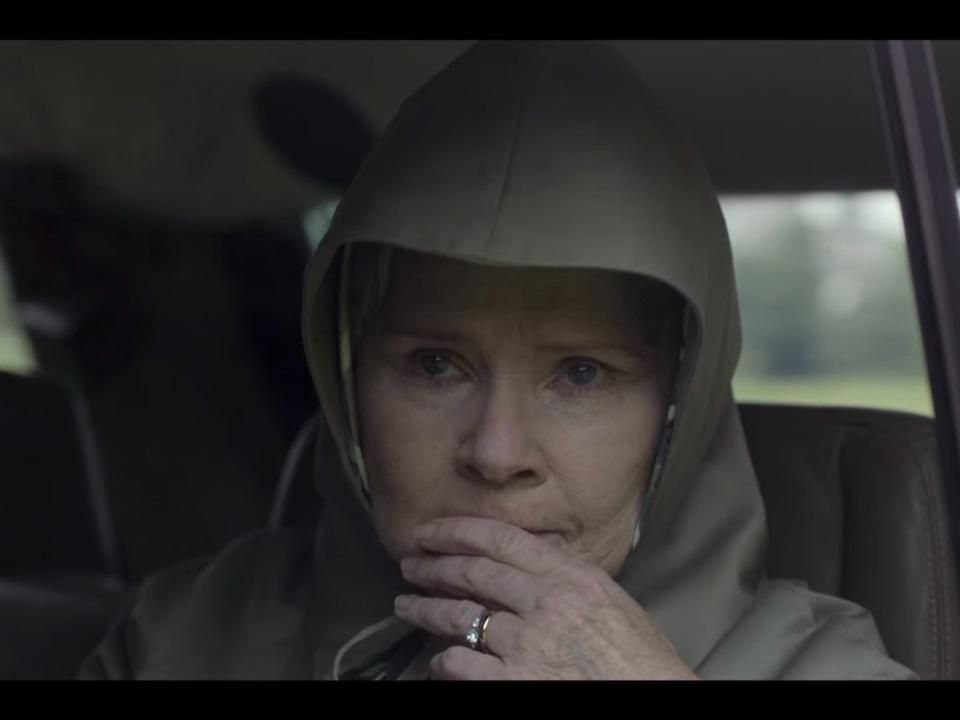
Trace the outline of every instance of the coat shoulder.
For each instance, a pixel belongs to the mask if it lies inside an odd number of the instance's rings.
[[[293,641],[303,621],[313,552],[312,530],[261,531],[236,539],[215,556],[192,559],[170,567],[145,580],[127,608],[119,616],[105,638],[80,669],[80,678],[217,677],[244,675],[245,663],[256,656],[266,661],[266,647],[276,651]]]

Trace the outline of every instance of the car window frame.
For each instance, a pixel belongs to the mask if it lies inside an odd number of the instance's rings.
[[[930,40],[877,40],[870,45],[876,93],[897,195],[900,205],[934,411],[942,478],[958,568],[960,573],[960,283],[951,282],[950,270],[960,267],[960,213],[957,200],[957,183],[936,64]]]

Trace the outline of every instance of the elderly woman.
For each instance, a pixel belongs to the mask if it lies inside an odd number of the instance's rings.
[[[741,342],[729,242],[715,192],[697,158],[658,110],[626,62],[606,45],[589,43],[479,43],[405,104],[350,188],[308,270],[303,318],[306,349],[324,414],[342,464],[316,478],[326,509],[316,534],[266,533],[239,540],[215,559],[182,565],[151,580],[80,673],[83,677],[460,679],[541,678],[899,678],[913,675],[886,656],[870,615],[853,604],[764,576],[765,515],[730,388]]]

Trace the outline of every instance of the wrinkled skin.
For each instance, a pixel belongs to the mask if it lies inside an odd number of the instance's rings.
[[[370,483],[375,527],[387,551],[401,563],[406,579],[429,594],[398,598],[397,616],[438,636],[461,639],[472,620],[488,607],[501,610],[490,620],[487,654],[456,645],[434,658],[430,673],[438,678],[653,678],[693,676],[640,606],[613,581],[629,552],[664,413],[664,383],[657,353],[642,343],[637,317],[644,309],[628,306],[627,276],[599,271],[497,268],[399,252],[383,306],[366,329],[358,351],[357,390],[360,437]],[[435,531],[431,537],[422,536],[424,526]]]

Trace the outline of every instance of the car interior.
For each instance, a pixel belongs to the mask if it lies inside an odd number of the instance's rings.
[[[403,99],[467,48],[471,42],[434,40],[224,41],[5,41],[0,44],[0,268],[8,276],[11,316],[29,344],[36,365],[28,372],[0,369],[0,679],[70,679],[144,578],[181,560],[213,553],[246,532],[316,524],[324,510],[312,478],[338,463],[304,360],[300,334],[301,275],[319,235],[304,222],[311,212],[333,207]],[[894,410],[752,402],[740,403],[741,417],[767,509],[770,577],[798,578],[816,591],[850,598],[873,613],[888,653],[924,679],[960,679],[959,516],[942,466],[936,418]],[[697,147],[720,194],[851,192],[894,188],[868,41],[616,41],[617,45]],[[933,46],[956,167],[960,164],[960,42],[934,41]]]

